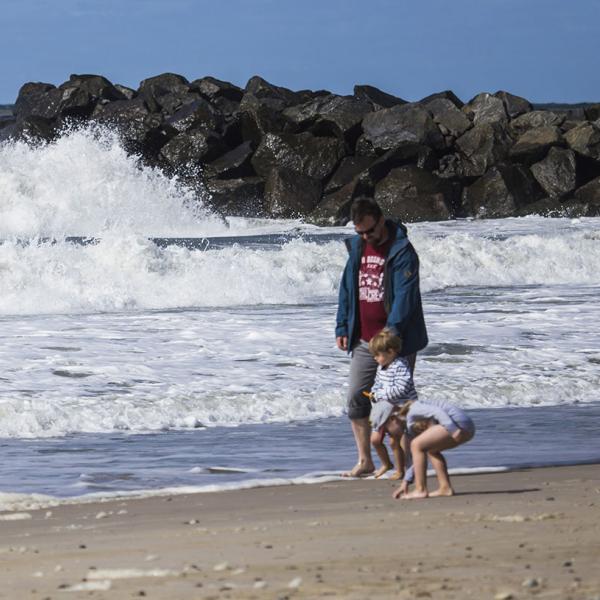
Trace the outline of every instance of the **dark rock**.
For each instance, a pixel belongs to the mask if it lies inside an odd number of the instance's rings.
[[[151,112],[156,112],[160,111],[167,115],[171,115],[184,104],[188,103],[199,96],[196,94],[190,94],[190,89],[187,79],[179,75],[171,73],[165,73],[160,75],[143,80],[140,84],[139,91],[140,95],[144,98],[148,107]]]
[[[600,159],[600,129],[594,123],[584,122],[570,130],[564,136],[570,148],[582,155],[596,160]]]
[[[114,87],[123,95],[124,99],[129,100],[133,99],[137,94],[136,90],[133,89],[122,85],[120,84],[115,84]]]
[[[425,103],[421,102],[432,114],[434,120],[438,125],[442,133],[452,135],[450,136],[459,137],[472,127],[472,123],[468,117],[460,110],[455,105],[452,101],[444,98],[435,98]]]
[[[565,204],[555,198],[544,198],[521,207],[515,212],[515,216],[520,216],[537,215],[547,217],[572,217],[572,211],[565,209]]]
[[[239,113],[226,120],[221,127],[221,134],[224,141],[229,148],[235,148],[243,143],[244,141],[242,129],[242,117]]]
[[[432,94],[420,100],[419,103],[425,105],[429,103],[434,100],[440,99],[445,100],[449,100],[456,108],[461,109],[465,104],[450,90],[444,91]]]
[[[27,116],[0,128],[0,142],[7,140],[22,140],[30,142],[37,142],[52,141],[55,136],[55,129],[51,120],[36,116]]]
[[[576,188],[576,160],[573,151],[555,147],[550,149],[545,159],[532,165],[531,172],[549,198],[553,199],[562,198],[569,195]]]
[[[493,167],[482,177],[472,185],[464,190],[463,202],[470,214],[478,218],[501,218],[514,215],[520,208],[543,197],[542,190],[526,168],[521,166],[503,165],[501,166]]]
[[[103,106],[97,106],[94,117],[97,122],[119,130],[127,150],[132,153],[141,154],[147,158],[157,156],[161,148],[172,138],[176,135],[177,131],[169,126],[165,126],[162,114],[151,114],[143,97],[138,96],[132,100],[115,101]]]
[[[560,131],[557,127],[549,126],[526,130],[518,139],[509,152],[510,157],[516,162],[521,162],[530,163],[541,160],[548,152],[551,147],[564,145],[564,140]]]
[[[264,190],[265,184],[263,179],[258,177],[231,179],[224,180],[214,179],[206,181],[206,189],[211,197],[210,203],[223,214],[231,216],[260,217],[268,216],[264,206]]]
[[[457,140],[456,145],[461,154],[461,166],[462,172],[460,176],[468,177],[481,176],[492,166],[506,159],[512,141],[500,124],[485,123],[476,125]]]
[[[565,112],[565,119],[567,120],[560,126],[564,129],[566,121],[571,121],[577,122],[586,121],[586,114],[583,108],[579,107]]]
[[[221,139],[215,132],[201,129],[180,133],[163,146],[160,152],[160,158],[164,160],[174,169],[207,163],[215,159],[223,153],[226,149]]]
[[[574,195],[575,199],[582,203],[595,207],[596,213],[600,214],[600,177],[599,177],[589,182],[585,185],[576,190]]]
[[[317,205],[321,197],[322,186],[319,180],[288,168],[282,167],[275,167],[270,172],[265,183],[265,206],[269,214],[275,217],[286,218],[296,218],[308,215]]]
[[[282,110],[288,106],[303,102],[306,98],[286,88],[273,85],[265,80],[258,76],[253,76],[247,83],[245,89],[245,95],[251,95],[258,99],[269,100],[272,107]]]
[[[482,124],[491,124],[496,123],[504,126],[508,122],[508,117],[502,100],[488,93],[481,93],[473,98],[470,102],[463,106],[462,110],[473,122],[475,125]]]
[[[251,142],[244,142],[239,146],[228,152],[205,167],[205,174],[209,177],[216,177],[221,179],[242,178],[255,175],[251,163],[251,159],[254,150]]]
[[[202,95],[203,97],[212,102],[219,98],[226,98],[235,102],[239,103],[244,95],[244,91],[239,87],[227,82],[208,76],[193,81],[189,84],[190,90],[195,91]]]
[[[238,110],[244,93],[242,89],[228,82],[222,81],[213,77],[206,77],[195,80],[190,83],[190,90],[198,93],[216,107],[224,114],[232,114]]]
[[[350,156],[342,159],[342,160],[338,167],[331,177],[325,188],[325,193],[331,193],[347,184],[357,175],[363,171],[372,164],[373,160],[372,158],[361,156]]]
[[[600,103],[595,103],[597,104],[592,104],[587,106],[584,110],[585,119],[591,121],[595,121],[600,119]]]
[[[373,110],[379,110],[383,108],[390,108],[399,105],[407,104],[407,101],[382,91],[375,87],[368,85],[356,85],[354,88],[354,96],[357,100],[369,103]]]
[[[440,131],[427,110],[416,104],[407,104],[384,109],[366,115],[362,123],[364,139],[372,144],[373,148],[380,154],[390,149],[409,144],[417,144],[426,145],[439,150],[445,148],[445,141]]]
[[[273,168],[280,167],[297,171],[307,176],[322,180],[330,175],[344,155],[343,145],[339,140],[331,138],[317,138],[308,133],[299,134],[267,134],[257,149],[252,159],[252,164],[257,174],[267,177]]]
[[[525,113],[532,111],[533,108],[530,102],[524,98],[509,93],[504,91],[499,91],[494,94],[494,96],[502,100],[506,113],[511,120]]]
[[[373,187],[378,182],[387,176],[391,170],[403,166],[412,165],[430,171],[438,167],[437,157],[429,147],[416,144],[408,144],[391,150],[378,158],[362,173],[360,177],[363,182]]]
[[[347,142],[350,147],[354,147],[356,140],[361,132],[360,124],[365,115],[372,111],[372,107],[368,102],[349,97],[332,95],[324,97],[320,97],[303,104],[290,107],[283,111],[284,117],[294,125],[294,130],[299,132],[308,130],[312,133],[319,136],[334,136]]]
[[[216,130],[219,126],[221,122],[219,116],[208,102],[201,97],[189,103],[184,105],[171,116],[166,119],[165,123],[179,132],[185,131],[194,128],[201,128],[211,130]]]
[[[521,115],[512,120],[509,126],[509,133],[517,138],[525,132],[530,129],[545,127],[560,127],[565,120],[565,115],[547,111],[543,111],[535,110]]]
[[[281,133],[285,130],[286,121],[283,116],[282,109],[284,105],[280,105],[279,101],[272,102],[269,98],[263,99],[258,98],[250,94],[246,94],[243,98],[239,108],[241,119],[241,130],[244,141],[252,141],[257,147],[268,133]]]
[[[62,97],[62,92],[52,85],[44,83],[32,83],[25,84],[21,87],[13,109],[16,119],[22,119],[29,116],[50,119],[56,118],[59,113],[59,108]]]
[[[445,181],[426,171],[415,166],[407,166],[394,169],[381,181],[376,185],[374,197],[380,205],[385,213],[393,217],[399,217],[403,222],[445,220],[453,216],[451,209],[454,202],[452,186]]]
[[[345,225],[350,219],[350,209],[352,202],[356,197],[363,196],[372,196],[375,189],[356,176],[352,181],[333,193],[326,195],[321,201],[315,210],[309,215],[308,220],[313,223],[320,225]]]

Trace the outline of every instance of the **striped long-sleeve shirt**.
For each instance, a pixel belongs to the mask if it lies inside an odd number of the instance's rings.
[[[418,397],[413,381],[409,365],[406,359],[402,357],[398,357],[386,367],[378,366],[374,384],[371,390],[375,402],[385,400],[393,404],[401,404],[409,400],[417,401]]]

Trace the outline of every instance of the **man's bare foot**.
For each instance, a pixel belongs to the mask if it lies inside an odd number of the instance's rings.
[[[402,495],[401,498],[403,500],[413,500],[424,499],[428,497],[428,493],[425,489],[425,491],[414,490],[412,491]]]
[[[349,471],[342,474],[343,477],[364,477],[370,475],[374,472],[375,468],[373,462],[365,463],[359,462]]]
[[[389,479],[394,481],[402,479],[404,476],[404,474],[400,472],[396,471],[391,476],[390,474]]]
[[[428,497],[447,497],[452,496],[454,495],[454,491],[451,487],[447,487],[441,488],[441,487],[436,490],[430,493]]]
[[[384,474],[393,468],[393,465],[389,464],[390,465],[383,464],[380,468],[375,471],[374,476],[375,478],[379,478]]]

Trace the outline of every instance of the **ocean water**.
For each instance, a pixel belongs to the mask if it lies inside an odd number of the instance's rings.
[[[320,480],[353,465],[355,455],[343,404],[349,358],[335,348],[333,333],[338,283],[347,255],[342,241],[352,229],[314,227],[294,220],[222,219],[203,207],[178,180],[139,165],[107,130],[89,130],[68,132],[54,144],[35,147],[21,143],[0,145],[0,404],[0,509],[40,494],[63,498],[140,491],[203,489]],[[600,276],[600,219],[551,219],[533,218],[410,224],[408,233],[420,256],[424,306],[431,342],[418,358],[415,381],[422,398],[449,398],[473,413],[479,429],[474,441],[449,453],[450,466],[474,470],[600,460],[600,448],[593,426],[600,414],[600,343],[598,339]]]

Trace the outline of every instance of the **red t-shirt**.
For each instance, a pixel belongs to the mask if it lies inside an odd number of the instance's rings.
[[[358,281],[359,297],[360,338],[367,342],[386,326],[387,314],[384,307],[384,289],[383,284],[385,260],[390,249],[392,239],[379,246],[373,246],[369,244],[365,244],[361,258]]]

